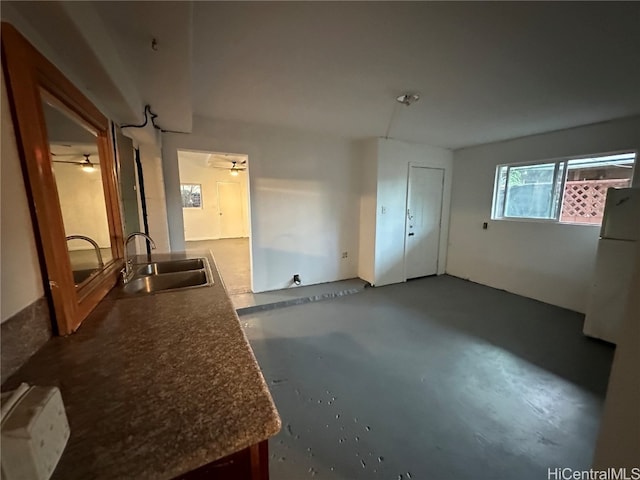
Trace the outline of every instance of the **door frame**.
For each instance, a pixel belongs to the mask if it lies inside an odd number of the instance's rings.
[[[247,199],[246,220],[248,224],[249,252],[250,282],[251,293],[255,291],[254,286],[254,269],[253,246],[253,227],[252,204],[252,198],[251,194],[252,188],[252,184],[250,155],[247,153],[236,153],[236,155],[245,155],[247,162],[245,165],[246,177],[246,191]],[[185,148],[176,148],[177,182],[177,188],[179,193],[180,179],[180,167],[179,152],[190,152],[206,154],[219,154],[223,155],[232,153],[232,152],[216,149],[198,149],[183,147]],[[185,242],[184,235],[184,220],[182,207],[179,212],[182,219],[182,241]],[[179,200],[181,206],[181,200],[178,195]]]
[[[411,173],[411,168],[422,168],[442,171],[441,199],[439,224],[438,248],[436,260],[436,274],[437,276],[440,266],[440,257],[442,238],[442,221],[444,206],[444,196],[446,173],[446,169],[441,167],[435,167],[413,162],[409,162],[407,168],[407,177],[405,193],[404,224],[403,253],[403,278],[405,283],[408,280],[407,275],[407,257],[406,259],[407,249],[408,219],[409,196]]]

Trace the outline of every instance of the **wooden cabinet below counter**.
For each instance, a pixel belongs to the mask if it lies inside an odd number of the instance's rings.
[[[265,440],[240,451],[177,477],[173,480],[269,480],[268,449],[268,441]]]

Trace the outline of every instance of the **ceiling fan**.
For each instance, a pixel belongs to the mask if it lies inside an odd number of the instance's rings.
[[[87,172],[91,172],[95,170],[95,164],[90,161],[91,154],[81,154],[85,159],[81,161],[65,160],[60,160],[52,159],[53,162],[58,163],[64,163],[80,165],[83,171]],[[58,154],[51,152],[52,157],[79,157],[79,154]]]
[[[245,171],[247,169],[246,165],[247,161],[246,159],[242,161],[232,160],[228,160],[231,164],[230,168],[225,166],[211,165],[213,168],[224,169],[228,169],[231,176],[237,176],[241,171]]]
[[[230,175],[234,176],[238,175],[240,171],[242,171],[246,170],[246,166],[243,166],[246,164],[246,160],[245,160],[240,163],[240,167],[237,166],[237,161],[232,161],[232,166],[230,170]]]

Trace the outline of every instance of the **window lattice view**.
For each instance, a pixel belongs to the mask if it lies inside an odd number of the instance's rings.
[[[635,163],[635,153],[619,154],[542,163],[501,165],[497,168],[496,187],[494,194],[493,218],[513,218],[551,220],[565,223],[602,224],[607,192],[609,188],[623,188],[630,187]]]

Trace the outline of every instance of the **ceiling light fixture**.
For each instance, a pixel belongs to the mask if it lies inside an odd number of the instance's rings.
[[[401,104],[406,106],[410,106],[412,104],[416,102],[420,99],[420,95],[417,93],[406,93],[396,97],[396,101]],[[388,139],[396,112],[398,106],[395,104],[390,118],[385,137],[383,138]]]
[[[85,158],[85,159],[81,164],[80,162],[81,169],[85,172],[92,172],[96,169],[94,165],[89,159],[90,154],[83,154]]]
[[[411,104],[416,102],[420,99],[420,95],[416,93],[407,93],[402,95],[401,95],[396,98],[396,101],[406,106],[410,106]]]
[[[238,176],[239,172],[239,170],[236,165],[236,161],[232,161],[232,166],[230,170],[230,175],[233,176]]]

